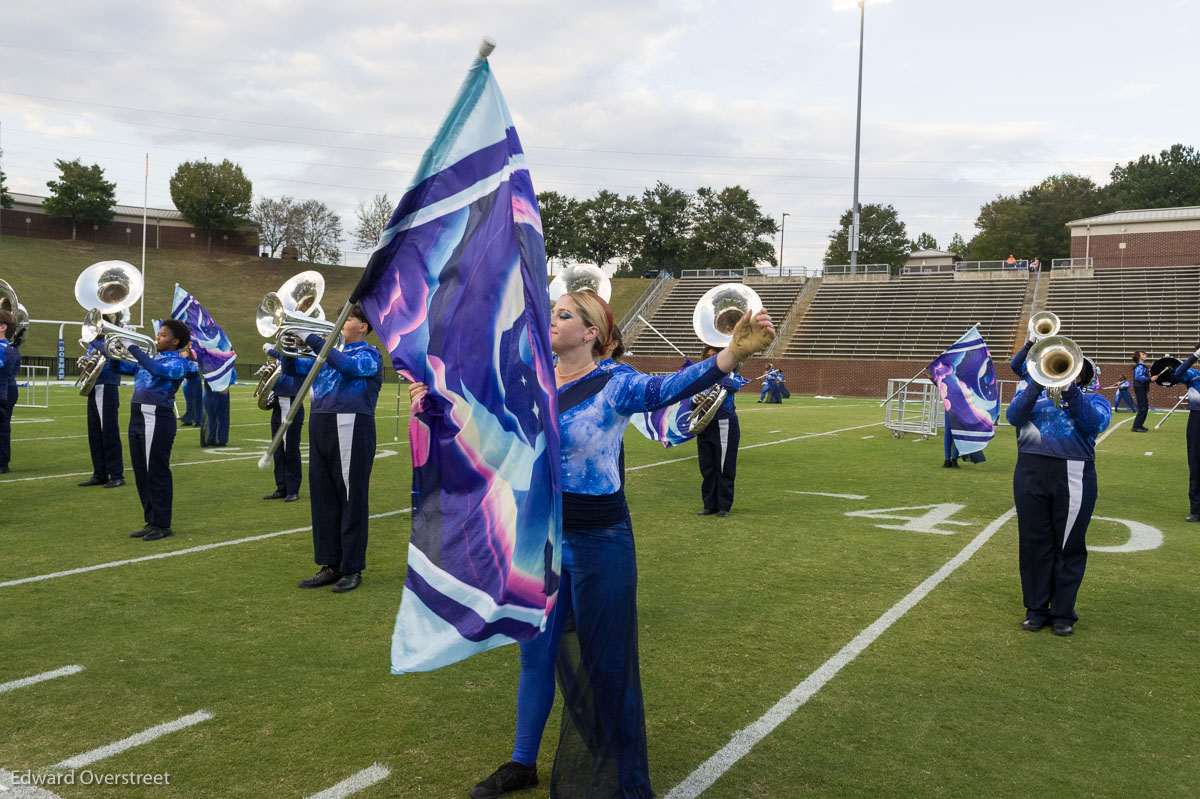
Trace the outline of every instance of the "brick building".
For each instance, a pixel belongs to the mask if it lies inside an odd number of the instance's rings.
[[[43,210],[44,197],[10,192],[14,202],[13,208],[0,210],[0,231],[3,235],[53,239],[71,239],[71,219],[48,217]],[[149,208],[146,212],[146,248],[203,251],[208,250],[208,235],[191,227],[177,210]],[[81,223],[76,226],[76,239],[95,243],[134,246],[140,246],[142,239],[143,208],[116,204],[111,222],[96,224]],[[212,252],[255,256],[259,254],[257,231],[252,225],[240,230],[213,233]]]
[[[1095,268],[1200,265],[1200,206],[1171,208],[1121,211],[1067,223],[1071,233],[1071,258],[1092,258]]]

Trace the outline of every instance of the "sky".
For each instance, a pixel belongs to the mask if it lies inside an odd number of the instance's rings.
[[[528,157],[534,186],[583,199],[602,189],[637,195],[660,180],[684,190],[742,185],[777,222],[786,213],[782,261],[788,267],[820,265],[832,229],[852,201],[860,16],[854,0],[610,0],[368,1],[258,0],[191,2],[47,0],[7,4],[0,19],[0,145],[9,191],[45,195],[58,158],[100,164],[124,205],[171,207],[168,179],[182,161],[230,159],[252,179],[255,197],[319,199],[341,215],[351,250],[356,206],[380,193],[398,202],[486,34],[498,43],[490,59]],[[1178,143],[1199,146],[1195,43],[1200,31],[1200,0],[1011,0],[1001,3],[940,0],[868,0],[865,12],[860,202],[893,204],[912,238],[930,232],[944,248],[955,232],[970,240],[981,205],[1067,171],[1105,184],[1113,167]]]

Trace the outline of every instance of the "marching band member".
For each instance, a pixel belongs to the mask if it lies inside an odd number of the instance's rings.
[[[1130,429],[1134,432],[1149,432],[1144,423],[1149,409],[1148,394],[1151,377],[1149,370],[1145,362],[1147,355],[1146,351],[1138,350],[1133,355],[1132,359],[1135,365],[1133,380],[1133,384],[1137,407],[1137,414]]]
[[[623,433],[633,414],[664,407],[714,384],[741,362],[768,345],[775,331],[766,312],[740,322],[730,346],[714,357],[671,375],[650,376],[626,369],[607,370],[598,364],[611,344],[612,316],[608,304],[589,291],[563,293],[551,316],[551,345],[556,355],[563,484],[562,574],[556,602],[541,636],[521,644],[521,674],[518,691],[517,731],[512,760],[470,790],[473,799],[490,799],[537,784],[536,757],[555,694],[555,667],[557,659],[570,724],[564,723],[551,779],[551,794],[562,797],[596,796],[651,797],[637,648],[636,565],[632,532],[622,487],[619,460]],[[565,628],[578,636],[578,646],[558,647]],[[426,387],[414,383],[409,392],[417,409]],[[576,651],[582,662],[571,662]]]
[[[309,478],[315,562],[321,567],[315,576],[299,581],[300,588],[317,588],[332,584],[333,593],[349,592],[360,586],[368,540],[369,484],[376,448],[375,409],[382,382],[382,358],[378,349],[364,341],[372,329],[363,312],[356,306],[343,326],[344,349],[332,350],[312,385],[309,445],[310,466]],[[314,332],[304,340],[314,352],[321,350],[325,340]]]
[[[304,421],[303,400],[292,423],[288,428],[283,441],[273,454],[275,489],[272,493],[264,496],[263,500],[282,499],[286,502],[296,501],[302,480],[301,437]],[[295,401],[299,388],[314,362],[312,358],[298,358],[283,354],[272,348],[270,344],[264,344],[264,353],[280,362],[282,372],[273,388],[274,399],[271,406],[271,432],[273,437]]]
[[[1091,383],[1093,376],[1085,365],[1076,381],[1061,391],[1061,407],[1043,393],[1044,388],[1025,373],[1027,384],[1020,389],[1007,409],[1007,418],[1018,433],[1018,455],[1013,482],[1019,534],[1019,564],[1026,617],[1020,627],[1034,633],[1050,622],[1054,635],[1071,636],[1077,617],[1074,607],[1087,559],[1085,535],[1096,502],[1095,437],[1107,427],[1111,419],[1111,406],[1101,394],[1084,393],[1080,386]]]
[[[158,540],[172,535],[171,522],[173,499],[173,480],[170,468],[170,457],[176,432],[177,421],[174,406],[174,396],[185,375],[184,359],[178,352],[190,342],[190,333],[185,322],[173,319],[162,320],[156,338],[157,354],[152,358],[133,343],[126,348],[137,362],[128,434],[132,464],[139,496],[144,510],[145,526],[129,535],[148,541]]]
[[[720,519],[728,516],[733,502],[737,455],[740,441],[740,429],[733,396],[748,381],[735,374],[729,374],[716,383],[728,391],[716,413],[707,427],[696,435],[699,467],[702,477],[701,488],[703,507],[697,515],[703,516],[716,514]],[[710,345],[702,352],[701,361],[713,357],[719,352],[719,348]]]
[[[11,453],[11,420],[13,405],[9,398],[9,385],[15,386],[16,367],[20,361],[19,352],[8,337],[17,335],[17,321],[14,314],[6,310],[0,310],[0,474],[8,473]]]
[[[230,426],[230,388],[236,380],[236,370],[231,375],[229,386],[220,392],[212,390],[207,379],[203,379],[203,393],[201,431],[201,447],[222,447],[227,446]]]
[[[1186,446],[1189,470],[1189,512],[1186,522],[1200,522],[1200,371],[1193,367],[1200,355],[1199,349],[1176,368],[1175,375],[1176,381],[1187,385],[1188,389],[1187,395],[1189,412],[1186,433]]]
[[[120,383],[122,374],[132,374],[136,372],[136,366],[116,358],[109,358],[87,397],[87,420],[88,440],[93,470],[90,478],[78,484],[82,487],[102,485],[108,489],[126,485],[123,476],[123,458],[119,427]],[[101,334],[88,344],[88,353],[95,351],[103,354],[105,337]],[[81,363],[87,358],[86,354],[79,359]]]
[[[203,390],[199,367],[194,350],[190,346],[180,352],[186,360],[185,365],[186,371],[183,391],[185,402],[185,410],[180,422],[181,426],[197,426],[203,430],[204,425],[203,396]]]

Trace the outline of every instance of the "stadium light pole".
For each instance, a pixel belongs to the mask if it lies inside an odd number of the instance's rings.
[[[780,278],[783,276],[783,254],[784,240],[785,220],[790,214],[784,211],[781,216],[780,237],[779,273]]]
[[[851,273],[856,272],[859,238],[860,213],[859,198],[860,151],[861,139],[862,79],[863,67],[863,48],[865,25],[865,8],[866,0],[859,0],[858,5],[860,9],[860,37],[858,81],[855,150],[852,217],[848,241]]]

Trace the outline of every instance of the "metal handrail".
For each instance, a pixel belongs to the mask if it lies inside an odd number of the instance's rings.
[[[1093,267],[1093,260],[1090,256],[1085,258],[1072,258],[1052,259],[1051,266],[1052,270],[1072,268],[1089,268]]]
[[[1008,269],[1027,270],[1029,265],[1028,261],[1023,259],[1019,259],[1010,264],[1005,260],[975,261],[964,261],[958,262],[955,266],[956,271],[966,272],[973,271],[997,271]]]
[[[789,308],[781,324],[776,328],[778,333],[767,350],[763,353],[763,357],[773,357],[777,348],[782,340],[796,312],[811,289],[819,281],[813,280],[809,280],[804,285],[801,291],[797,296]]]
[[[848,264],[826,265],[823,268],[823,275],[830,275],[869,274],[890,273],[891,268],[889,264],[862,264],[852,265]]]
[[[664,289],[668,281],[674,280],[673,276],[668,272],[660,272],[649,288],[627,313],[623,316],[618,325],[623,334],[629,341],[629,327],[650,303],[654,301]]]

